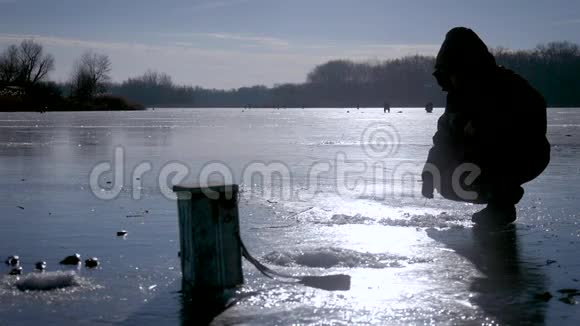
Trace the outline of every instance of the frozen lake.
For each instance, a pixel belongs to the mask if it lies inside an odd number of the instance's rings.
[[[395,109],[384,115],[381,109],[250,109],[161,109],[138,112],[0,113],[0,258],[19,254],[24,273],[33,273],[35,261],[47,260],[49,271],[73,270],[80,276],[80,286],[47,292],[22,292],[15,288],[16,276],[8,276],[9,266],[0,264],[0,320],[0,325],[93,325],[177,325],[204,318],[206,311],[184,303],[180,295],[181,279],[178,256],[177,206],[165,188],[178,173],[187,172],[187,181],[195,181],[202,175],[228,174],[241,185],[240,216],[243,238],[252,253],[274,269],[295,274],[349,274],[353,280],[350,291],[331,292],[269,280],[244,261],[245,285],[238,291],[236,304],[215,318],[215,324],[439,324],[523,324],[576,325],[580,323],[580,305],[559,289],[580,289],[580,200],[580,109],[549,109],[549,133],[552,149],[552,162],[542,176],[525,186],[526,194],[518,206],[518,219],[515,229],[493,234],[473,231],[470,215],[481,207],[437,199],[427,201],[421,198],[418,172],[422,168],[441,109],[427,115],[422,109]],[[63,257],[79,252],[85,259],[96,255],[102,263],[98,269],[67,268],[57,264]],[[108,162],[122,174],[105,173],[91,186],[90,172]],[[252,178],[250,171],[275,172],[273,182]],[[543,300],[537,296],[549,291],[554,298]],[[128,230],[127,237],[116,237],[117,230]],[[115,196],[105,200],[110,188]]]

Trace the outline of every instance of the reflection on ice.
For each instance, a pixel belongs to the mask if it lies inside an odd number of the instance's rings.
[[[460,230],[456,229],[440,230],[431,229],[427,230],[428,235],[435,240],[442,243],[470,261],[482,275],[473,279],[469,290],[477,294],[471,301],[483,309],[489,316],[494,316],[499,324],[544,324],[546,304],[544,300],[538,300],[538,295],[546,292],[546,276],[538,269],[526,268],[528,264],[522,261],[520,243],[516,227],[497,232],[491,232],[477,228]]]
[[[283,203],[283,210],[292,212],[284,219],[291,219],[299,222],[330,225],[362,224],[366,225],[377,224],[396,226],[429,227],[445,227],[457,225],[464,225],[470,220],[470,215],[464,211],[458,211],[454,209],[447,210],[430,207],[419,207],[416,202],[412,205],[397,205],[388,201],[384,202],[364,199],[358,200],[353,200],[332,196],[321,197],[307,203],[310,205],[315,203],[315,206],[308,206],[300,202],[289,202]]]

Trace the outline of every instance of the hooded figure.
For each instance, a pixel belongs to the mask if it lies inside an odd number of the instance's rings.
[[[525,193],[521,185],[537,177],[548,165],[550,157],[550,146],[546,138],[546,104],[542,96],[524,79],[508,69],[499,66],[485,44],[470,28],[458,27],[449,31],[437,57],[434,75],[442,89],[447,93],[447,103],[445,111],[438,121],[437,128],[422,176],[423,182],[422,196],[433,198],[434,189],[447,199],[484,204],[488,204],[486,208],[474,214],[472,219],[476,224],[505,225],[516,220],[515,206]]]

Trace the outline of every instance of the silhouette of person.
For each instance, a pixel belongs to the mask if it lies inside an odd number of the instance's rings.
[[[494,57],[476,33],[467,28],[457,27],[449,31],[437,56],[434,76],[438,83],[447,94],[447,102],[444,114],[438,119],[437,128],[422,176],[423,182],[422,195],[432,199],[435,188],[444,198],[459,201],[487,204],[486,208],[474,214],[471,219],[477,224],[499,226],[509,224],[516,220],[516,205],[525,193],[521,185],[536,178],[548,165],[550,158],[550,145],[546,137],[546,103],[542,96],[524,79],[512,71],[497,65]],[[465,196],[466,190],[476,196]]]
[[[388,113],[386,112],[390,113],[390,104],[386,102],[384,104],[384,113]]]

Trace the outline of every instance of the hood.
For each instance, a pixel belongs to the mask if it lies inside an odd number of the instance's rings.
[[[497,63],[485,44],[473,30],[463,27],[457,27],[452,29],[448,32],[439,52],[436,59],[436,71],[456,72],[460,71],[473,73],[484,72],[488,69],[495,67]]]

